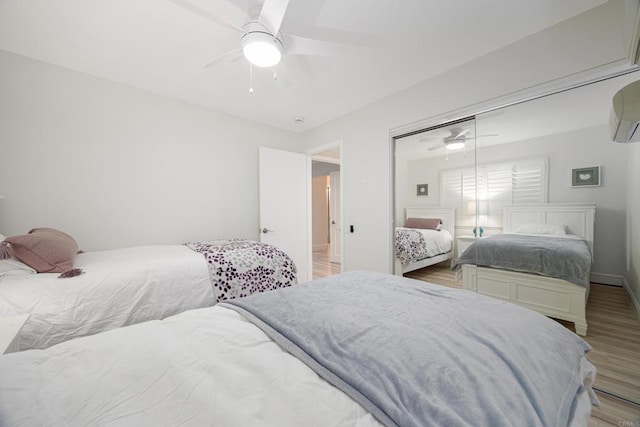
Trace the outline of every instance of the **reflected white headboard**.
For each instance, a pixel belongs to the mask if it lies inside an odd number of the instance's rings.
[[[452,236],[454,235],[455,221],[455,208],[425,207],[419,207],[411,208],[407,207],[405,210],[405,220],[408,218],[442,218],[442,224],[441,229],[444,229],[450,232]]]
[[[504,209],[503,226],[503,232],[508,233],[514,231],[520,224],[543,224],[566,225],[568,234],[578,235],[584,238],[588,243],[593,254],[595,214],[596,203],[548,203],[550,204],[531,205],[509,206]]]

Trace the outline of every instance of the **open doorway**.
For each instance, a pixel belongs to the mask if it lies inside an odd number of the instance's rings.
[[[340,149],[338,147],[312,155],[312,183],[311,187],[312,197],[312,244],[313,278],[324,277],[340,273],[342,269],[342,237],[340,183]]]

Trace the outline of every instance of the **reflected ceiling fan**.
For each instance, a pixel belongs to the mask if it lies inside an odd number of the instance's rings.
[[[452,150],[457,150],[465,148],[467,141],[475,140],[475,138],[466,136],[472,130],[469,128],[458,129],[460,128],[452,128],[447,136],[431,136],[422,138],[418,141],[422,142],[436,140],[441,141],[427,148],[428,151],[432,151],[446,147],[447,151]],[[485,135],[478,135],[476,138],[491,136],[497,136],[497,134],[489,134]]]
[[[270,68],[280,63],[283,55],[317,55],[330,56],[340,53],[341,46],[333,43],[298,36],[288,33],[283,34],[280,30],[290,0],[265,0],[262,6],[256,6],[247,12],[228,0],[217,0],[213,2],[209,2],[205,9],[187,0],[169,0],[173,3],[214,23],[236,31],[240,34],[236,47],[230,46],[230,50],[214,58],[204,65],[205,69],[210,67],[224,59],[232,60],[244,56],[251,65],[251,76],[253,66],[264,68]],[[274,78],[278,78],[274,70]]]

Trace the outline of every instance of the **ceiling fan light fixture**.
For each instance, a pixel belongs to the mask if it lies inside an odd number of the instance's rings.
[[[261,31],[247,32],[242,39],[242,43],[243,53],[246,59],[252,64],[259,67],[272,67],[280,62],[282,55],[282,44],[279,38],[275,37],[271,34]]]
[[[449,150],[457,150],[461,149],[465,147],[465,143],[462,141],[455,141],[446,144],[446,148]]]

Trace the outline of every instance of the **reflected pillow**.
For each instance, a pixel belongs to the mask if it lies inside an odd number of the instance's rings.
[[[408,228],[428,229],[437,230],[441,229],[442,220],[439,218],[408,218],[405,222],[405,227]]]
[[[512,233],[525,234],[541,234],[562,235],[566,235],[566,225],[542,224],[522,224],[516,228]]]
[[[40,273],[47,272],[64,272],[73,268],[73,263],[76,257],[78,250],[77,244],[73,238],[64,232],[50,228],[38,228],[30,230],[29,234],[10,237],[5,239],[6,242],[10,243],[13,254],[16,258],[26,264]]]

